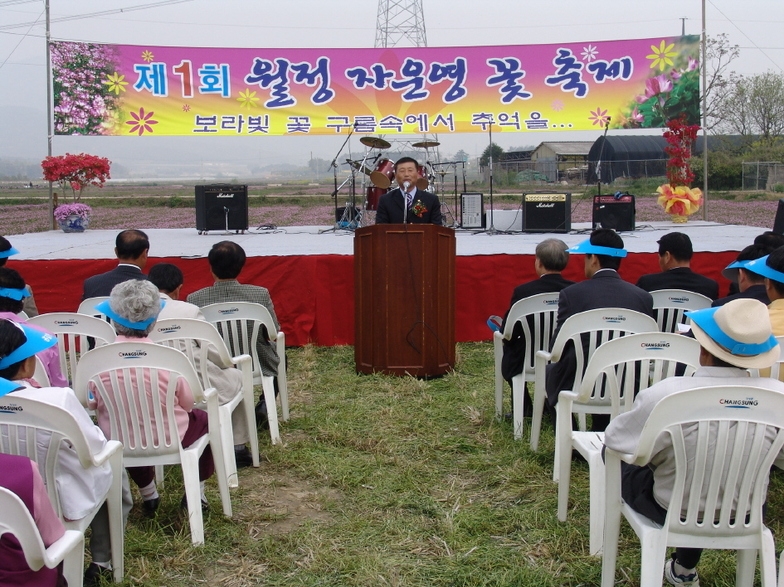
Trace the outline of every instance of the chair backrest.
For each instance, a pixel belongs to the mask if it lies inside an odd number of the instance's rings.
[[[43,567],[54,568],[62,558],[65,553],[83,540],[82,532],[70,529],[56,544],[51,557],[45,546],[38,528],[30,512],[20,497],[10,490],[4,487],[0,487],[0,511],[4,512],[0,518],[0,536],[7,533],[16,537],[22,549],[28,567],[34,571],[38,571]]]
[[[63,408],[27,397],[22,397],[12,393],[0,398],[0,452],[7,454],[23,455],[36,462],[47,487],[47,492],[58,515],[62,517],[56,472],[61,454],[60,445],[64,440],[72,447],[83,467],[87,469],[96,465],[93,454],[83,430],[72,414]]]
[[[685,324],[687,320],[683,314],[687,311],[703,309],[711,307],[711,299],[698,293],[680,289],[665,289],[652,292],[654,313],[661,332],[677,332],[677,324]]]
[[[211,387],[208,367],[210,348],[218,355],[214,357],[219,359],[221,368],[228,368],[233,366],[229,352],[223,339],[215,326],[211,323],[203,320],[180,318],[158,320],[148,336],[155,342],[174,348],[184,353],[195,367],[203,387]]]
[[[104,315],[95,309],[98,304],[110,298],[107,296],[98,296],[96,297],[88,298],[82,301],[77,309],[77,313],[98,317],[102,317]]]
[[[762,506],[765,501],[770,468],[784,446],[784,433],[781,416],[784,411],[784,393],[751,385],[705,387],[678,392],[661,399],[653,409],[642,430],[634,462],[639,465],[649,462],[655,450],[661,449],[661,434],[667,434],[671,440],[675,458],[675,480],[667,517],[666,526],[670,532],[719,536],[759,533],[762,526]]]
[[[101,346],[114,342],[116,336],[116,332],[111,324],[100,318],[81,313],[65,312],[40,314],[27,322],[42,327],[57,336],[61,370],[68,378],[69,382],[73,382],[73,378],[80,356],[89,350],[90,344],[88,337],[93,339],[93,346]]]
[[[538,294],[518,301],[510,308],[502,335],[505,340],[511,340],[516,324],[521,324],[526,352],[524,359],[524,370],[533,373],[535,355],[538,350],[548,350],[556,323],[559,292]]]
[[[34,373],[33,378],[37,384],[41,387],[49,387],[51,384],[46,368],[42,360],[37,356],[35,356],[35,369]]]
[[[634,333],[649,332],[659,332],[658,327],[654,319],[642,313],[622,308],[611,307],[590,310],[570,316],[563,324],[552,344],[551,353],[553,363],[559,360],[568,342],[573,341],[576,358],[576,375],[573,389],[579,389],[583,373],[592,355],[600,345],[610,340]]]
[[[631,408],[636,394],[667,377],[675,376],[679,364],[685,366],[682,375],[689,376],[699,367],[700,344],[695,339],[678,334],[654,332],[646,332],[628,335],[608,341],[595,350],[585,370],[575,403],[585,405],[584,411],[591,413],[610,413],[613,418]]]
[[[204,402],[204,394],[201,384],[193,366],[182,352],[162,345],[146,342],[118,342],[88,351],[82,356],[76,371],[76,385],[93,391],[103,401],[109,420],[109,438],[123,442],[124,459],[164,457],[180,452],[180,442],[174,410],[175,396],[178,380],[183,379],[190,388],[196,403]]]
[[[266,330],[267,341],[276,341],[278,336],[277,330],[269,312],[263,305],[249,302],[227,302],[208,305],[201,308],[206,320],[216,326],[232,355],[249,354],[252,358],[254,381],[261,377],[261,371],[257,349],[258,338]]]

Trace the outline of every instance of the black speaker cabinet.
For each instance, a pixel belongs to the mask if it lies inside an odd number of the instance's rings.
[[[546,232],[565,233],[571,231],[571,193],[529,193],[523,195],[523,232]]]
[[[779,199],[778,206],[772,230],[775,233],[780,234],[784,234],[784,199]]]
[[[608,228],[617,231],[634,231],[636,214],[635,205],[635,196],[630,194],[617,195],[600,195],[594,196],[593,206],[592,221],[594,228]]]
[[[199,234],[212,230],[225,230],[244,231],[248,229],[248,206],[247,185],[221,184],[195,185],[196,226]]]

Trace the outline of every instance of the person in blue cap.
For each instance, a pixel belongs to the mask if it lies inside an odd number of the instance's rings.
[[[4,237],[0,236],[0,267],[5,267],[9,257],[13,255],[19,254],[19,252],[16,248],[12,247],[10,242]],[[32,289],[28,284],[24,286],[28,295],[23,300],[23,310],[28,317],[33,317],[39,315],[39,313],[33,295]]]
[[[764,283],[764,278],[757,273],[748,269],[747,265],[752,261],[768,255],[783,244],[781,235],[766,232],[756,237],[754,243],[744,248],[738,255],[735,261],[722,270],[722,275],[731,281],[730,294],[713,302],[712,307],[718,307],[733,299],[744,298],[755,299],[765,304],[769,302]]]
[[[562,325],[571,316],[588,310],[600,308],[623,308],[643,313],[653,318],[653,300],[651,294],[623,280],[618,273],[622,258],[627,255],[622,238],[612,229],[597,229],[592,232],[590,238],[569,249],[570,254],[584,254],[584,273],[587,280],[567,287],[560,292],[558,309],[557,324],[552,341],[556,339]],[[576,367],[576,355],[573,346],[568,345],[564,350],[560,360],[547,366],[545,386],[550,407],[557,405],[559,391],[571,388],[574,382]],[[606,426],[610,416],[594,416],[592,418],[592,430],[602,431]]]
[[[739,298],[722,306],[686,313],[692,323],[692,331],[700,346],[700,366],[692,377],[669,377],[640,392],[635,399],[632,409],[617,416],[606,428],[604,444],[615,451],[632,454],[636,452],[641,432],[653,409],[661,399],[674,393],[708,386],[748,384],[784,393],[784,382],[764,377],[749,378],[748,369],[766,369],[779,359],[780,348],[773,334],[767,308],[758,300]],[[628,506],[659,524],[664,523],[672,496],[675,478],[675,455],[669,434],[662,434],[656,441],[657,450],[648,465],[640,466],[622,463],[621,495]],[[699,580],[696,568],[703,549],[689,548],[676,548],[671,559],[665,562],[664,577],[668,584],[698,586]],[[687,454],[696,447],[698,439],[695,427],[684,428]],[[681,503],[687,503],[690,497],[686,492]]]
[[[776,249],[768,255],[749,262],[747,266],[748,270],[763,277],[767,295],[770,301],[768,308],[773,333],[776,337],[784,335],[784,246]]]

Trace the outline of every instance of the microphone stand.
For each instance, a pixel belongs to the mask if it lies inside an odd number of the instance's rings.
[[[403,206],[404,210],[403,223],[404,225],[407,224],[407,207],[408,209],[407,201],[407,197],[406,190],[410,188],[410,186],[408,186],[408,188],[404,186],[404,189],[400,191],[403,197]]]
[[[337,200],[337,196],[339,189],[337,182],[337,160],[340,155],[345,147],[354,131],[356,124],[351,127],[349,132],[344,142],[340,148],[334,159],[332,160],[331,165],[333,169],[334,186],[334,190],[331,196],[334,200],[335,204],[335,215],[337,216],[338,205]]]
[[[597,162],[596,171],[598,184],[597,189],[597,195],[601,195],[601,186],[602,182],[601,177],[601,169],[603,154],[606,144],[606,138],[609,128],[611,118],[608,116],[606,120],[605,131],[603,137],[602,147],[600,150],[599,157]]]

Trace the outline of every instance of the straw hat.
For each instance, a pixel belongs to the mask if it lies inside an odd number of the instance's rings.
[[[693,334],[702,347],[716,357],[730,364],[743,368],[753,368],[757,369],[769,367],[779,358],[780,348],[776,339],[773,335],[767,307],[762,303],[753,299],[742,298],[733,300],[720,307],[701,310],[685,313],[691,320]]]

